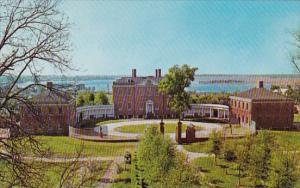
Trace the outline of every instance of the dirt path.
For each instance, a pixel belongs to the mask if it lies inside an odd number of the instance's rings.
[[[51,158],[33,157],[23,157],[23,159],[28,160],[32,160],[41,162],[52,163],[62,163],[78,161],[80,162],[95,161],[112,161],[117,157],[90,157],[72,158]],[[119,157],[121,156],[116,156]]]
[[[95,187],[99,188],[104,188],[111,187],[112,183],[113,183],[118,172],[118,165],[123,162],[123,157],[115,157],[115,158],[112,163],[106,171],[104,175],[101,180],[101,181],[98,186]]]

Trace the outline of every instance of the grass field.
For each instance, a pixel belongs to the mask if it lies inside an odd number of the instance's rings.
[[[294,122],[300,122],[300,114],[294,114]]]
[[[274,135],[279,146],[280,147],[285,147],[288,145],[290,145],[296,148],[300,148],[300,132],[294,131],[269,131]],[[201,142],[185,145],[182,146],[188,151],[202,153],[209,153],[211,146],[211,142],[209,141],[203,141],[205,142]],[[238,144],[244,140],[242,139],[227,139],[226,143],[227,142],[234,142],[232,143]]]
[[[85,156],[113,156],[124,155],[125,151],[128,150],[132,152],[135,148],[137,143],[104,143],[80,140],[65,136],[37,136],[36,139],[41,142],[43,148],[50,148],[53,153],[53,155],[59,157],[63,157],[67,156],[74,157],[76,153],[82,149],[82,155]]]
[[[236,164],[234,163],[225,162],[225,161],[218,159],[217,161],[217,165],[215,165],[213,157],[205,157],[203,158],[199,158],[193,161],[194,166],[195,166],[202,172],[203,178],[203,183],[207,185],[211,185],[208,187],[229,187],[236,187],[238,180],[238,172],[236,169]],[[248,180],[247,179],[243,179],[242,178],[241,183],[244,187],[251,187]],[[202,186],[205,187],[207,186]]]
[[[64,187],[77,187],[82,181],[82,177],[84,177],[85,183],[81,187],[95,187],[96,185],[103,176],[108,167],[111,163],[111,161],[98,161],[94,162],[90,162],[68,163],[43,163],[37,162],[33,164],[36,168],[36,172],[42,176],[40,177],[35,177],[30,182],[38,183],[38,187],[60,187],[59,184],[62,179],[68,180],[64,183]],[[4,164],[3,160],[0,164],[1,171],[4,172],[5,178],[9,179],[11,177],[12,169],[7,168],[7,165]],[[9,185],[5,182],[0,182],[0,187],[12,187]],[[63,173],[64,174],[63,179],[62,177]],[[15,187],[20,187],[18,186],[12,186]],[[66,170],[66,173],[63,172]]]
[[[120,132],[131,133],[141,133],[145,132],[146,128],[150,125],[147,124],[141,124],[137,125],[131,125],[119,127],[118,126],[115,130]],[[165,131],[165,133],[175,133],[176,129],[176,123],[167,123],[164,125]],[[184,123],[182,126],[182,132],[185,132],[187,127]],[[195,126],[196,130],[201,130],[204,128],[197,126]],[[157,125],[151,125],[152,126],[156,126],[158,128],[160,127]]]
[[[91,187],[96,186],[96,185],[103,176],[110,163],[111,162],[106,161],[102,161],[100,162],[96,162],[81,164],[77,164],[79,165],[87,167],[92,166],[93,169],[92,172],[88,171],[85,172],[87,180],[90,176],[92,180],[87,181],[84,185],[86,187]],[[47,164],[47,166],[45,169],[45,175],[46,181],[47,183],[45,187],[58,187],[59,180],[61,179],[61,175],[67,164],[58,164],[60,165],[52,164]],[[78,170],[70,180],[76,183],[80,183],[81,176],[82,170]],[[76,167],[74,168],[79,168],[77,167]]]
[[[100,122],[97,123],[98,127],[100,125],[110,124],[108,123],[116,123],[125,121],[123,120],[119,119],[121,120],[117,119],[115,120],[108,120]]]

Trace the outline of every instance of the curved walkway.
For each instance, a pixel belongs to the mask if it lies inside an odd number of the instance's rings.
[[[106,126],[107,130],[107,134],[110,136],[124,137],[129,138],[138,138],[143,134],[141,133],[127,133],[121,132],[114,130],[118,127],[133,125],[149,124],[150,125],[155,124],[159,124],[161,120],[130,120],[126,121],[113,123],[109,123],[101,126]],[[205,129],[196,132],[196,136],[199,137],[199,136],[204,137],[208,137],[212,130],[221,130],[222,126],[216,123],[193,122],[191,121],[182,121],[182,123],[187,125],[191,123],[196,126],[199,126]],[[164,123],[172,123],[176,124],[179,120],[164,120]],[[171,134],[167,134],[173,139],[175,139],[175,133],[169,133]],[[99,128],[97,127],[96,126],[95,131],[99,132]],[[182,135],[185,136],[185,134]]]

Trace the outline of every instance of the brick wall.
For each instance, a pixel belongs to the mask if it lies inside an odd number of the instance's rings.
[[[33,106],[37,113],[33,113],[32,110],[23,105],[20,108],[20,125],[23,129],[29,133],[39,135],[68,135],[69,126],[73,126],[75,122],[75,103],[71,102],[73,103],[67,104],[37,104]]]

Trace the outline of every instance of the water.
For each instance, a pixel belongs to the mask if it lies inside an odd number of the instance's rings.
[[[215,79],[202,78],[200,80],[199,78],[194,81],[188,89],[189,91],[213,93],[222,92],[227,92],[231,93],[243,91],[247,90],[251,88],[256,87],[257,83],[253,82],[225,83],[200,83],[200,81],[210,81]],[[85,84],[85,87],[97,91],[103,91],[107,92],[107,91],[111,92],[112,91],[112,87],[113,81],[120,77],[108,78],[85,79],[80,79],[82,78],[78,77],[77,78],[73,80],[71,79],[66,81],[56,80],[55,79],[54,83],[61,84]],[[19,84],[20,87],[23,87],[31,83],[31,82],[28,81],[23,83]],[[272,84],[264,84],[266,88],[270,89],[271,85]],[[41,83],[46,84],[46,80]]]

